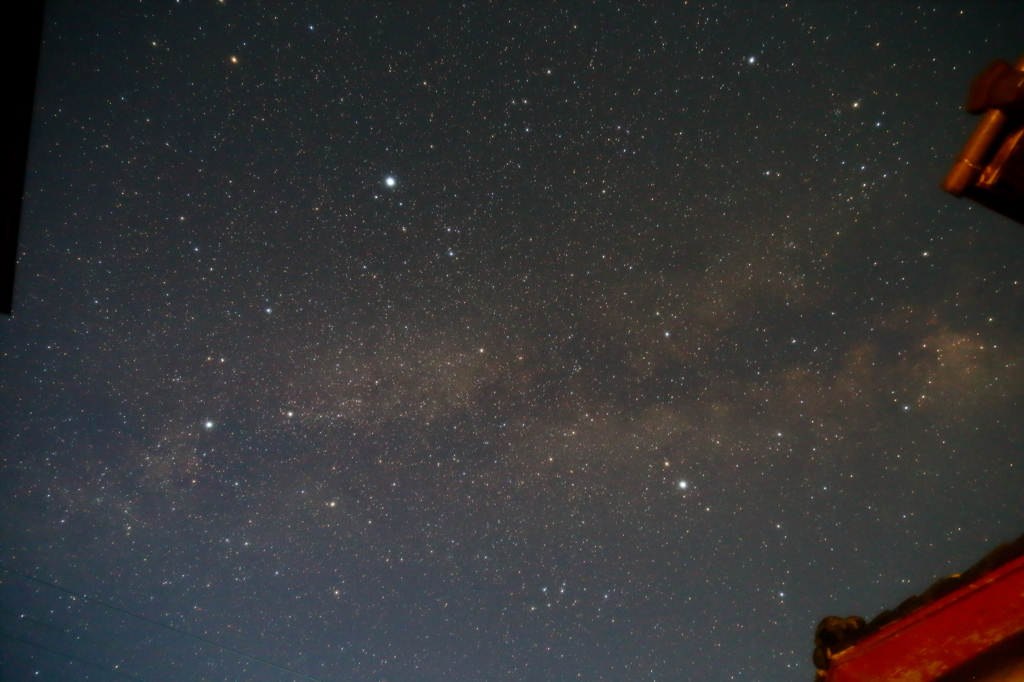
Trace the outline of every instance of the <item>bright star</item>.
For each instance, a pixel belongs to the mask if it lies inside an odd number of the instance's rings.
[[[204,426],[208,429],[212,429],[214,425],[212,421],[207,421]]]
[[[392,176],[389,176],[385,178],[385,185],[389,187],[394,187],[397,183],[396,179]]]
[[[683,480],[680,480],[677,485],[679,489],[685,489],[689,486],[688,485],[687,481]]]

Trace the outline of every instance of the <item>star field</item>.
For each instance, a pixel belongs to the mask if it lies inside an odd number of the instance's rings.
[[[14,317],[0,321],[0,564],[319,680],[810,680],[813,628],[826,614],[874,616],[1024,531],[1024,229],[936,189],[975,121],[960,109],[970,78],[995,57],[1015,58],[1023,12],[1009,3],[887,3],[462,4],[143,2],[125,5],[49,2],[27,180]],[[13,679],[207,679],[303,679],[8,573],[0,577],[0,661]],[[39,648],[43,646],[113,670],[109,673]]]

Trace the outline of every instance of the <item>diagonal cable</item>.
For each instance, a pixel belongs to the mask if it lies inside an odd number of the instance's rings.
[[[0,631],[0,637],[4,637],[23,644],[34,647],[76,662],[96,668],[105,672],[111,673],[125,678],[139,682],[146,682],[140,678],[124,673],[115,670],[74,656],[51,649],[45,646],[21,639]]]
[[[140,654],[125,648],[114,646],[86,636],[77,634],[71,631],[29,616],[0,608],[0,612],[22,620],[28,621],[67,635],[81,641],[129,656],[140,658],[145,658]],[[194,675],[170,665],[166,665],[155,661],[147,661],[151,664],[173,673],[182,675],[200,682],[210,682],[204,678]]]
[[[192,639],[238,655],[250,660],[288,674],[313,682],[324,682],[318,679],[242,652],[232,648],[170,626],[160,622],[128,611],[113,605],[18,571],[0,565],[0,569],[23,578],[61,591],[76,597],[105,607],[126,615],[149,623]]]

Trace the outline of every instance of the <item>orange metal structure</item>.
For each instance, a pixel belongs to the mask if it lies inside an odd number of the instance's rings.
[[[1024,122],[1019,115],[1014,118],[996,107],[986,111],[940,187],[955,196],[971,199],[1024,225]],[[1013,67],[1018,79],[1018,97],[1024,81],[1024,54]]]

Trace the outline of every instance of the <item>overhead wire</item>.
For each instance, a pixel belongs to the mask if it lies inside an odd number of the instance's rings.
[[[103,601],[94,598],[7,567],[0,564],[0,569],[7,572],[25,579],[63,592],[86,601],[100,605],[125,615],[151,624],[202,643],[215,647],[277,670],[312,682],[324,682],[316,678],[290,669],[256,657],[238,650],[176,628],[144,616],[139,615]]]
[[[146,682],[140,678],[76,657],[72,655],[54,650],[42,645],[18,638],[0,631],[0,636],[29,646],[34,647],[76,662],[99,669],[112,674],[139,682]]]
[[[79,640],[135,658],[145,658],[142,654],[120,647],[114,646],[54,625],[27,615],[0,608],[0,612],[19,619],[31,622],[52,630],[62,633]],[[170,665],[166,665],[159,662],[147,659],[147,663],[179,675],[201,682],[211,682],[205,678],[200,677]]]

